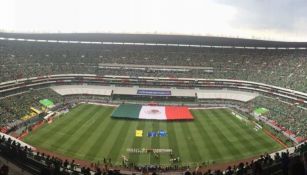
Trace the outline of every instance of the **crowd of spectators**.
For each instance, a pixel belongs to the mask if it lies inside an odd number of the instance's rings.
[[[46,89],[33,90],[20,94],[12,96],[7,97],[0,99],[0,128],[2,125],[6,125],[9,123],[15,123],[23,117],[31,112],[30,107],[33,107],[38,110],[42,111],[42,109],[43,105],[39,103],[39,101],[45,99],[49,99],[55,103],[61,102],[62,101],[62,97],[58,94],[52,90],[48,88],[44,88]]]
[[[307,90],[307,51],[303,50],[272,50],[212,48],[169,47],[161,46],[119,45],[72,44],[66,43],[43,43],[39,42],[7,41],[4,40],[0,42],[0,75],[1,73],[0,82],[22,78],[52,74],[71,73],[86,73],[102,75],[110,74],[115,75],[150,76],[185,77],[208,78],[218,78],[248,80],[257,82],[261,82],[306,92]],[[103,68],[98,65],[102,63],[111,63],[141,65],[180,66],[187,66],[200,67],[209,69],[189,69],[185,71],[144,69],[122,69],[122,70]]]
[[[74,160],[70,161],[60,159],[60,158],[56,157],[46,154],[38,152],[34,152],[31,148],[21,146],[20,143],[14,141],[9,138],[2,136],[0,139],[0,146],[1,150],[0,155],[5,157],[9,161],[11,161],[15,163],[25,170],[34,174],[49,175],[90,175],[95,174],[93,175],[109,174],[113,175],[120,174],[118,170],[114,170],[106,169],[102,170],[98,167],[92,167],[91,169],[88,167],[84,167],[78,168],[79,166]],[[9,171],[9,167],[5,165],[0,169],[0,173],[4,172],[3,175],[7,175]]]
[[[261,96],[259,96],[253,100],[253,109],[260,108],[264,107],[265,108],[269,109],[269,111],[265,116],[272,120],[276,121],[278,125],[282,126],[296,134],[298,136],[302,136],[303,138],[307,138],[307,109],[303,107],[301,107],[297,104],[295,104],[283,101],[273,98]]]

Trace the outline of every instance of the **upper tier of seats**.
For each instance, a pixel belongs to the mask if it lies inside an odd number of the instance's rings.
[[[123,45],[82,44],[64,43],[30,42],[18,41],[0,40],[0,82],[22,78],[51,74],[74,73],[86,73],[104,75],[109,74],[139,76],[157,76],[180,77],[211,78],[236,79],[254,81],[293,89],[305,92],[307,91],[307,50],[269,50],[221,48],[199,48],[185,47],[163,46]],[[143,70],[138,69],[116,70],[98,67],[100,63],[111,63],[140,65],[181,66],[190,66],[205,67],[209,70],[195,69],[186,71],[152,70],[147,69]]]

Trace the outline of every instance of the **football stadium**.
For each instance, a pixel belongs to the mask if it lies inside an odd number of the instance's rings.
[[[242,171],[246,174],[252,174],[256,171],[266,174],[281,173],[284,159],[296,161],[306,150],[306,106],[307,100],[306,87],[306,49],[279,49],[279,47],[304,48],[305,43],[289,43],[228,38],[155,35],[121,34],[28,34],[1,33],[1,59],[3,63],[1,70],[1,151],[1,155],[32,174],[37,174],[51,166],[59,173],[92,173],[102,171],[116,174],[139,174],[147,172],[158,172],[162,174],[179,174],[191,171],[204,172],[215,172]],[[152,40],[171,44],[174,40],[191,45],[187,46],[161,44],[152,46],[145,43]],[[120,38],[125,43],[142,40],[143,45],[118,44]],[[213,44],[209,47],[195,47],[193,43],[202,41],[204,45]],[[85,37],[92,41],[69,43],[73,39],[81,39]],[[231,48],[225,47],[217,48],[213,46],[234,43]],[[260,45],[264,47],[274,47],[274,49],[259,49]],[[247,45],[244,48],[237,45]],[[55,40],[59,38],[66,40]]]
[[[301,1],[295,9],[286,9],[296,5],[286,3],[266,2],[258,3],[252,1],[227,3],[223,1],[212,2],[208,0],[203,4],[199,2],[181,4],[182,1],[166,5],[162,2],[156,3],[126,2],[121,6],[116,3],[109,6],[103,3],[96,7],[80,1],[69,4],[41,4],[28,2],[7,2],[14,14],[3,8],[0,12],[0,175],[110,175],[155,174],[196,175],[307,175],[307,45],[305,3]],[[111,29],[112,24],[126,30]],[[72,12],[78,3],[78,13]],[[14,23],[16,29],[8,28]],[[164,31],[163,25],[171,27]],[[131,33],[130,26],[135,27]]]

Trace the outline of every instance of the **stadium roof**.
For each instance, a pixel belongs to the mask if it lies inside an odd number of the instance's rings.
[[[0,33],[0,37],[11,38],[35,39],[38,40],[56,40],[79,41],[107,42],[114,42],[137,43],[143,43],[166,44],[175,44],[198,45],[221,46],[233,46],[256,47],[307,47],[307,42],[288,42],[278,41],[256,40],[252,39],[230,38],[223,37],[203,36],[175,35],[147,34],[126,34],[104,33]]]

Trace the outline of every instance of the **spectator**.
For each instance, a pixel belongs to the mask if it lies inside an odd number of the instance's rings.
[[[8,175],[9,171],[9,167],[7,165],[3,164],[1,167],[0,171],[0,175]]]

